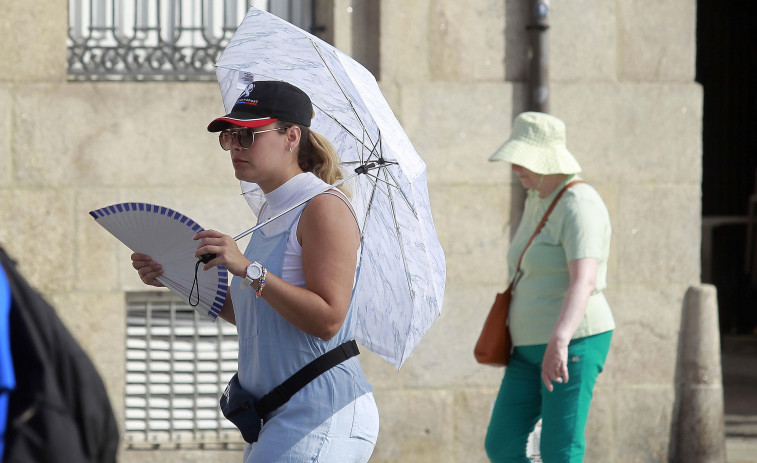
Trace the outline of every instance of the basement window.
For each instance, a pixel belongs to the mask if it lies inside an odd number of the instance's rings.
[[[128,293],[127,305],[125,420],[125,440],[129,448],[184,447],[203,447],[222,448],[227,444],[243,444],[240,433],[220,412],[219,399],[237,368],[238,339],[235,327],[220,319],[215,323],[203,317],[185,302],[168,292]]]

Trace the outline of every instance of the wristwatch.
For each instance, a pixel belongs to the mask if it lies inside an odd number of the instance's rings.
[[[258,280],[263,274],[264,269],[262,265],[256,261],[250,264],[247,268],[245,277],[242,281],[242,284],[244,287],[249,286],[254,282],[252,281]]]

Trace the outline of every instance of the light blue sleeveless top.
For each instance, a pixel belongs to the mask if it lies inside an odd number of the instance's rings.
[[[339,345],[354,338],[356,316],[350,307],[343,325],[335,337],[326,341],[301,331],[283,318],[262,298],[256,298],[254,290],[249,287],[241,288],[241,277],[233,277],[230,287],[239,339],[238,375],[241,386],[259,398],[269,392],[311,361]],[[294,433],[299,426],[303,432],[314,429],[337,411],[357,398],[372,391],[372,386],[366,380],[357,357],[353,357],[321,375],[292,397],[288,403],[271,413],[261,433],[261,440],[264,439],[266,428],[282,426]],[[255,231],[244,254],[249,260],[260,262],[270,273],[281,276],[286,246],[291,233],[296,233],[294,225],[307,205],[303,205],[275,220],[286,220],[291,222],[289,228],[279,233],[268,236],[260,229]],[[317,191],[302,192],[301,197],[306,198]],[[321,191],[328,186],[324,182]]]

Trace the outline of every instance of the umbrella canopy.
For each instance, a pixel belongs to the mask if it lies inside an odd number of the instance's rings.
[[[430,207],[426,178],[426,167],[385,100],[373,75],[351,58],[320,39],[271,14],[252,7],[216,64],[218,80],[227,113],[251,81],[282,80],[297,86],[310,96],[316,113],[310,128],[325,137],[334,145],[349,179],[347,186],[351,193],[362,236],[362,253],[352,304],[358,315],[357,340],[399,369],[441,312],[446,274],[444,254],[435,232]],[[255,214],[262,204],[262,193],[256,185],[242,182],[242,189]]]

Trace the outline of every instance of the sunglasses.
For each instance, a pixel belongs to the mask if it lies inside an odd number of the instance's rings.
[[[224,130],[219,133],[219,143],[223,150],[230,151],[234,138],[236,137],[240,146],[244,149],[248,149],[253,145],[255,138],[255,134],[274,131],[287,130],[283,127],[277,128],[259,131],[254,131],[248,128],[245,128],[237,130]]]

